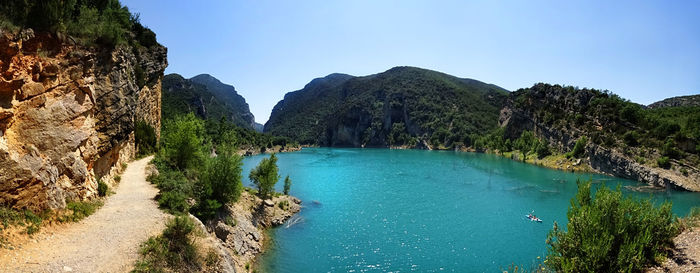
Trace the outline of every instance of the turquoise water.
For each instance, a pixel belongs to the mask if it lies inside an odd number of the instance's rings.
[[[633,185],[637,182],[598,175],[568,173],[529,165],[492,155],[456,152],[411,150],[311,148],[299,152],[278,154],[281,176],[289,175],[293,182],[290,193],[303,201],[303,209],[298,215],[301,220],[296,224],[271,230],[273,242],[259,263],[263,272],[497,272],[513,263],[529,266],[546,255],[546,236],[554,221],[564,224],[569,201],[576,193],[576,178],[593,179],[597,183]],[[672,200],[675,214],[686,215],[690,207],[700,205],[700,194],[684,192],[659,192],[654,197],[657,201]],[[265,155],[244,158],[244,178]],[[533,210],[543,223],[530,222],[523,216]],[[628,193],[648,197],[650,193]]]

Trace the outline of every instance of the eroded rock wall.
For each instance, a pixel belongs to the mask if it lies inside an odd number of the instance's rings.
[[[115,49],[100,47],[87,49],[58,39],[49,33],[37,33],[27,30],[18,35],[0,31],[0,205],[36,210],[65,207],[65,200],[86,199],[96,196],[97,178],[111,184],[120,166],[135,156],[133,128],[136,120],[144,120],[154,126],[158,136],[160,125],[160,93],[162,75],[167,63],[166,57],[167,49],[161,46],[136,50],[126,46],[120,46]]]

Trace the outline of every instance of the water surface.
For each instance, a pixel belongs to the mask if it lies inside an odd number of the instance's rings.
[[[611,186],[639,184],[633,181],[592,174],[571,173],[543,168],[506,159],[494,155],[441,151],[369,149],[309,148],[299,152],[278,154],[281,177],[289,175],[292,180],[291,194],[303,200],[303,209],[298,215],[301,220],[296,224],[271,230],[273,241],[260,262],[262,272],[496,272],[513,263],[530,266],[546,254],[546,236],[554,221],[565,223],[569,201],[575,195],[577,178],[588,179]],[[684,192],[661,192],[653,195],[656,201],[672,200],[675,214],[686,215],[690,207],[700,205],[700,194]],[[250,184],[246,175],[265,155],[244,158],[244,183]],[[533,210],[545,222],[536,223],[526,220],[524,215]],[[651,194],[624,191],[628,194],[643,197]],[[278,191],[283,190],[281,181],[277,186]]]

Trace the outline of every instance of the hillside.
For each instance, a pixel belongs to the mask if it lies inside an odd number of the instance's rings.
[[[254,117],[250,111],[248,105],[243,97],[238,94],[233,86],[224,84],[217,79],[207,74],[201,74],[190,79],[186,79],[177,74],[167,74],[163,80],[163,117],[170,118],[175,116],[192,112],[204,119],[208,119],[219,120],[223,117],[237,125],[246,128],[253,129],[254,123]]]
[[[300,90],[286,94],[284,99],[274,107],[270,119],[265,125],[264,132],[290,137],[303,143],[331,146],[375,147],[399,146],[414,147],[442,147],[455,145],[469,141],[468,137],[497,128],[498,111],[505,100],[508,91],[500,87],[469,79],[464,79],[434,71],[411,67],[396,67],[382,73],[361,77],[355,77],[343,74],[332,74],[326,77],[315,79]]]
[[[700,106],[700,95],[690,95],[688,96],[681,96],[669,98],[648,105],[648,108],[654,109],[657,108],[669,107],[692,106]]]
[[[565,86],[545,84],[537,84],[532,87],[521,89],[512,93],[501,112],[500,123],[504,130],[503,138],[513,140],[519,138],[526,131],[533,132],[536,137],[546,140],[549,146],[559,153],[572,152],[580,141],[583,151],[579,157],[595,171],[645,182],[659,186],[673,186],[695,191],[700,191],[700,161],[698,145],[700,141],[700,107],[664,107],[656,109],[648,109],[640,105],[627,101],[612,93],[593,89],[581,89]],[[494,144],[493,149],[509,150],[509,147],[498,147]]]

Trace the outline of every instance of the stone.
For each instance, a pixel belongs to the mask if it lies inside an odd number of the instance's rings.
[[[24,100],[31,97],[44,93],[45,89],[43,85],[43,84],[35,82],[25,83],[21,88],[21,93],[16,97],[20,100]]]
[[[264,204],[269,207],[273,207],[274,205],[274,204],[271,200],[267,199],[265,201],[264,199]]]

